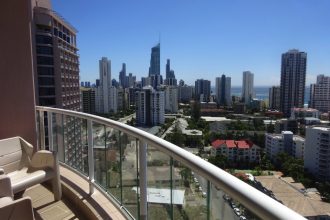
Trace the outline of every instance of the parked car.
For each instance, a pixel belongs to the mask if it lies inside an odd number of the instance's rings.
[[[240,216],[241,214],[240,209],[238,208],[234,208],[234,211],[237,216]]]
[[[224,194],[223,197],[224,200],[229,201],[230,199],[230,197],[226,194]]]

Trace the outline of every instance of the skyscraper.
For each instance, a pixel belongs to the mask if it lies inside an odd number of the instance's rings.
[[[36,94],[36,99],[37,105],[49,106],[79,111],[81,110],[80,101],[79,72],[79,58],[77,53],[78,49],[76,43],[76,36],[77,30],[57,13],[52,10],[50,1],[43,0],[45,1],[36,1],[36,7],[34,7],[35,44],[36,58],[36,74],[35,78]]]
[[[329,112],[330,110],[330,76],[318,75],[316,84],[312,84],[310,88],[311,89],[310,98],[310,106],[322,112]]]
[[[152,75],[160,75],[160,46],[159,42],[156,46],[152,47],[151,51],[151,55],[149,71],[149,78]]]
[[[167,86],[165,90],[165,110],[168,112],[173,113],[177,113],[178,109],[178,88],[175,86]]]
[[[170,67],[170,59],[167,59],[166,70],[166,77],[165,82],[164,84],[166,85],[175,86],[177,85],[177,81],[175,77],[174,70],[171,70]]]
[[[34,80],[36,89],[36,104],[38,105],[55,107],[77,111],[81,111],[80,91],[79,80],[79,57],[77,53],[78,50],[76,42],[76,36],[77,30],[60,15],[52,9],[50,0],[33,0],[31,5],[34,5],[33,11],[34,31],[35,37],[34,46],[36,65]],[[73,118],[67,118],[63,124],[63,133],[57,136],[57,143],[67,143],[68,148],[64,150],[64,146],[58,145],[59,158],[64,161],[77,168],[82,169],[83,165],[82,154],[83,148],[81,144],[81,121],[77,120]],[[53,118],[54,122],[60,120],[59,115]],[[48,132],[45,137],[48,139]]]
[[[280,108],[280,86],[271,86],[273,87],[269,88],[269,108],[272,109],[279,110]]]
[[[126,71],[126,65],[124,62],[122,65],[122,69],[119,73],[119,85],[123,87],[124,88],[128,87],[127,86]]]
[[[330,181],[330,154],[329,150],[330,146],[330,127],[317,127],[319,126],[312,127],[306,127],[306,138],[304,158],[304,168],[310,173],[314,175],[317,179],[325,181]]]
[[[195,100],[202,102],[209,102],[210,100],[210,92],[211,82],[209,80],[199,79],[195,81]]]
[[[95,88],[80,87],[81,92],[82,108],[83,113],[84,112],[87,113],[91,113],[91,114],[95,113]]]
[[[162,91],[158,91],[154,90],[151,86],[145,86],[141,91],[137,91],[135,94],[136,108],[136,121],[138,125],[145,125],[149,126],[153,125],[164,124],[165,120],[165,115],[164,117],[165,111],[165,101],[164,92]]]
[[[216,100],[218,105],[220,105],[225,106],[223,105],[231,106],[231,79],[230,77],[226,77],[224,74],[220,77],[217,77],[216,80]]]
[[[280,104],[281,110],[285,117],[289,117],[291,113],[291,109],[295,107],[302,108],[304,104],[305,81],[306,77],[306,70],[307,54],[294,49],[295,50],[290,50],[282,55],[281,76],[281,81]]]
[[[111,101],[110,98],[111,98],[110,94],[111,82],[111,61],[106,58],[107,57],[102,57],[102,58],[99,62],[99,69],[100,85],[101,86],[97,87],[96,94],[96,112],[101,113],[109,113],[110,109],[111,109],[110,105]]]
[[[253,97],[254,99],[254,74],[249,71],[244,71],[243,74],[242,92],[242,99],[245,104],[249,104],[252,99]]]
[[[162,85],[162,77],[160,74],[160,45],[159,43],[151,49],[151,54],[149,72],[149,76],[151,79],[151,84],[155,90],[161,83]]]

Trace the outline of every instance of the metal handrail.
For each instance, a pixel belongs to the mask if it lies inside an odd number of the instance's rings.
[[[242,181],[223,170],[195,155],[173,144],[151,134],[131,126],[109,119],[102,117],[80,112],[55,108],[36,106],[36,110],[43,112],[49,112],[66,115],[88,120],[108,126],[128,134],[140,140],[145,143],[154,147],[188,167],[195,172],[196,172],[208,180],[214,185],[222,189],[227,194],[258,216],[263,219],[293,219],[297,220],[305,218],[282,204]]]

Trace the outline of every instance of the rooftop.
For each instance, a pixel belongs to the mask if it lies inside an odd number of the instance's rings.
[[[318,216],[323,215],[330,215],[330,204],[323,202],[319,199],[312,194],[314,193],[306,193],[306,190],[301,183],[296,183],[290,178],[284,178],[273,176],[256,176],[255,179],[261,183],[265,188],[273,192],[274,196],[279,200],[283,202],[283,204],[287,206],[302,215],[306,217]]]
[[[206,116],[202,116],[201,118],[208,122],[213,122],[226,121],[230,121],[232,120],[225,117],[214,117]]]
[[[253,145],[254,144],[250,141],[246,140],[241,140],[237,141],[233,140],[222,140],[218,139],[214,141],[211,144],[214,149],[217,149],[221,147],[222,146],[224,146],[228,148],[248,149],[252,147]]]

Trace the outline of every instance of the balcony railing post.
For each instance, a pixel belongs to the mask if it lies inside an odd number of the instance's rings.
[[[147,144],[143,141],[140,142],[139,153],[139,177],[140,197],[140,220],[147,220],[147,160],[146,156],[147,152]]]
[[[40,146],[39,146],[41,150],[44,150],[45,148],[45,130],[44,115],[44,111],[40,111],[39,113],[40,130]]]
[[[94,163],[93,146],[93,123],[91,120],[87,120],[88,138],[88,158],[89,176],[89,188],[90,194],[93,194],[94,192]]]
[[[52,112],[47,112],[48,126],[48,140],[49,144],[48,146],[50,151],[51,151],[55,150],[53,148],[53,121],[52,116],[53,116]]]

